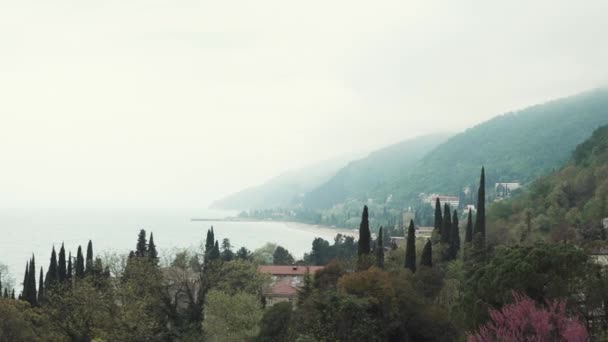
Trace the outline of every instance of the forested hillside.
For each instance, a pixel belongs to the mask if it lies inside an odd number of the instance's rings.
[[[479,165],[485,165],[488,170],[488,187],[499,181],[505,182],[516,181],[527,183],[558,168],[566,162],[575,147],[589,137],[596,128],[608,123],[608,89],[599,89],[590,92],[541,104],[519,111],[502,115],[465,131],[453,137],[424,157],[406,172],[400,174],[378,190],[375,197],[380,198],[392,193],[399,199],[406,201],[421,192],[438,192],[457,195],[464,186],[473,185],[475,181],[474,176]]]
[[[306,195],[303,201],[304,206],[308,208],[326,208],[350,198],[365,198],[371,195],[375,189],[382,186],[389,180],[397,177],[415,164],[430,151],[448,139],[449,134],[434,134],[408,140],[395,144],[372,153],[365,158],[351,162],[339,171],[329,180]]]
[[[341,168],[349,162],[350,158],[346,156],[326,161],[320,162],[305,168],[284,173],[268,181],[261,185],[245,189],[213,203],[212,207],[218,209],[235,210],[258,209],[264,209],[287,206],[293,202],[296,198],[313,189],[329,179]]]
[[[490,227],[495,239],[502,240],[521,241],[543,239],[576,241],[584,245],[595,244],[600,240],[605,240],[606,236],[605,230],[602,226],[602,220],[608,217],[608,126],[603,126],[595,131],[590,139],[577,146],[568,164],[558,171],[548,176],[540,178],[531,185],[528,191],[512,200],[494,204],[490,211]]]

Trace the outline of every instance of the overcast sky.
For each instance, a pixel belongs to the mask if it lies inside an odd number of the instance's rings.
[[[281,172],[340,155],[376,148],[405,138],[438,131],[457,132],[501,113],[607,84],[608,76],[608,1],[404,1],[309,1],[79,0],[0,0],[0,206],[5,207],[201,208],[221,196],[265,180]]]

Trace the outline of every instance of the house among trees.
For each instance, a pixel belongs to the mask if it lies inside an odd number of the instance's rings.
[[[308,266],[286,265],[263,265],[258,267],[258,272],[270,274],[272,281],[270,285],[264,290],[263,295],[267,307],[273,306],[275,304],[288,301],[295,304],[298,295],[299,289],[303,284],[304,278],[308,272],[309,276],[314,276],[315,272],[324,268],[324,266]]]
[[[453,196],[437,194],[430,194],[420,193],[420,197],[423,203],[426,203],[430,205],[434,208],[436,204],[436,201],[438,198],[442,207],[447,203],[453,208],[458,208],[460,204],[460,198],[457,196]]]
[[[521,183],[517,182],[508,182],[506,183],[495,183],[495,194],[497,199],[507,198],[510,197],[512,191],[519,189],[521,187]]]

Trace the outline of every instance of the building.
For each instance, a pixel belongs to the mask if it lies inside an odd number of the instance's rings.
[[[464,209],[464,213],[467,214],[468,214],[470,210],[472,213],[476,213],[477,211],[476,207],[474,206],[476,205],[468,204],[470,205],[466,205]]]
[[[505,190],[510,192],[518,189],[521,187],[521,183],[517,182],[507,182],[505,183],[495,183],[495,191],[497,191],[500,189]]]
[[[406,227],[409,225],[410,221],[415,221],[416,215],[415,216],[415,212],[412,211],[411,208],[409,208],[403,212],[402,215],[402,221],[404,226]]]
[[[459,207],[460,202],[460,198],[455,196],[451,196],[438,194],[420,194],[421,198],[424,203],[428,203],[429,204],[433,207],[435,207],[436,200],[439,199],[440,203],[442,207],[447,203],[448,204],[453,208],[455,208]]]
[[[318,271],[324,268],[323,266],[272,265],[264,265],[258,267],[258,272],[263,273],[270,274],[271,278],[271,284],[264,290],[263,295],[266,305],[267,306],[272,306],[277,303],[288,301],[294,304],[297,298],[299,288],[302,284],[306,273],[308,273],[312,276]]]
[[[602,222],[604,229],[607,229],[608,231],[608,218],[604,218],[602,221]]]

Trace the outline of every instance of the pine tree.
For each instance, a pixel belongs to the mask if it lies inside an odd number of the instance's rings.
[[[450,241],[450,259],[453,260],[457,258],[458,253],[460,250],[460,240],[459,221],[458,217],[457,210],[454,210],[453,215],[452,221],[452,225]]]
[[[66,277],[66,281],[70,286],[72,280],[73,270],[71,253],[70,251],[69,254],[67,264]]]
[[[148,246],[148,257],[153,264],[153,265],[157,265],[158,263],[158,253],[154,241],[153,237],[153,233],[151,231]]]
[[[138,236],[138,239],[135,252],[135,255],[142,258],[146,256],[147,254],[148,249],[148,245],[146,239],[146,231],[143,229],[141,229]]]
[[[474,238],[477,243],[475,248],[481,251],[485,249],[486,224],[485,215],[485,169],[486,168],[482,167],[479,186],[477,204],[477,212],[475,224],[474,229]]]
[[[467,225],[465,233],[465,245],[471,243],[473,238],[473,227],[472,214],[472,210],[473,209],[469,208],[468,219],[467,221]]]
[[[443,224],[443,220],[441,206],[439,198],[437,196],[436,200],[435,207],[434,230],[435,233],[440,236],[442,235]]]
[[[55,285],[58,281],[58,266],[56,253],[54,248],[53,246],[51,255],[49,268],[48,268],[45,283],[47,290],[50,288],[54,287]]]
[[[360,258],[365,255],[369,255],[371,245],[370,247],[371,234],[369,228],[368,207],[364,206],[362,217],[359,230],[358,253],[358,255]]]
[[[432,267],[432,244],[430,239],[428,239],[424,247],[422,252],[420,264],[421,266]]]
[[[383,231],[383,227],[380,227],[376,244],[375,253],[376,251],[376,263],[377,267],[382,268],[384,268],[384,258]]]
[[[229,239],[228,238],[224,238],[222,242],[221,249],[221,257],[223,261],[232,261],[234,258],[234,254],[232,250],[232,246]],[[276,254],[276,249],[275,252]]]
[[[65,253],[64,244],[62,243],[59,253],[58,266],[58,279],[60,283],[64,283],[66,279],[67,269],[66,271],[66,266]]]
[[[76,260],[75,265],[75,277],[76,279],[80,279],[84,278],[85,272],[85,264],[81,246],[79,246],[77,252]]]
[[[92,242],[93,241],[89,240],[87,247],[85,263],[85,274],[91,274],[94,268],[93,253],[93,249]]]
[[[43,278],[43,269],[41,266],[39,275],[38,294],[38,304],[40,305],[43,303],[44,299],[45,291],[44,293]]]
[[[450,243],[452,225],[451,218],[451,212],[450,205],[447,203],[444,204],[443,224],[441,236],[441,243],[448,244]]]
[[[413,220],[411,220],[408,229],[406,249],[405,262],[405,268],[409,268],[412,272],[416,272],[416,261],[415,238],[415,229]]]

